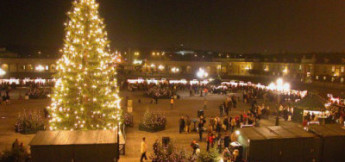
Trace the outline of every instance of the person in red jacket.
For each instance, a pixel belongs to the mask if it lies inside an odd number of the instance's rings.
[[[210,131],[207,136],[207,149],[205,150],[209,151],[209,150],[210,144],[213,149],[214,141],[214,136]]]

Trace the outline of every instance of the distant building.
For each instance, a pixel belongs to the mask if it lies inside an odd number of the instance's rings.
[[[118,65],[118,77],[125,79],[128,78],[136,78],[140,77],[147,78],[162,78],[191,79],[195,79],[197,70],[202,68],[210,74],[210,77],[219,77],[229,79],[240,77],[282,77],[292,80],[306,82],[324,82],[344,84],[345,74],[345,54],[341,53],[319,53],[297,54],[233,54],[224,52],[172,49],[164,50],[129,50],[125,52],[121,52],[124,61]],[[56,73],[56,64],[57,58],[47,58],[19,57],[17,53],[10,52],[3,48],[0,48],[0,68],[7,73],[1,78],[52,78],[52,74]]]

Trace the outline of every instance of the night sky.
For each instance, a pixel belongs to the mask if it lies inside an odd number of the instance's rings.
[[[260,53],[265,52],[269,53],[282,52],[340,52],[345,51],[345,0],[211,0],[207,1],[201,0],[99,0],[101,16],[105,19],[110,40],[113,48],[149,48],[154,49],[176,47],[182,44],[187,48],[206,50],[215,50],[245,53]],[[55,49],[62,46],[64,35],[63,23],[66,19],[66,13],[71,7],[71,0],[0,0],[0,46],[18,46],[38,48],[42,47]]]

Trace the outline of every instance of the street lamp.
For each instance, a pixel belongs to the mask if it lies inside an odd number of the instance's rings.
[[[205,69],[199,68],[198,72],[196,74],[199,79],[200,79],[200,83],[199,83],[201,87],[201,80],[207,77],[208,77],[208,73],[204,70]],[[204,96],[202,94],[202,88],[200,92],[200,97]]]
[[[196,74],[198,78],[203,79],[207,77],[208,77],[208,73],[204,70],[205,69],[199,68],[199,70]]]
[[[276,83],[273,83],[273,82],[269,84],[268,89],[272,90],[276,90],[277,92],[277,97],[278,107],[280,104],[280,100],[281,100],[280,96],[282,92],[289,92],[290,90],[290,84],[288,83],[284,83],[283,79],[282,78],[278,78],[276,81]],[[280,114],[279,109],[277,112],[276,121],[275,125],[278,126],[279,124],[279,116]]]
[[[284,83],[283,79],[279,78],[280,79],[277,79],[275,83],[273,82],[270,83],[267,88],[270,90],[275,91],[275,90],[280,93],[281,92],[289,92],[290,90],[290,84],[288,83]]]

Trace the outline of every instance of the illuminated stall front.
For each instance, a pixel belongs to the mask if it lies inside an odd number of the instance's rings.
[[[309,114],[311,117],[313,113],[314,114],[317,120],[313,119],[311,121],[312,123],[316,123],[318,124],[322,123],[330,116],[330,112],[327,110],[326,106],[328,102],[327,100],[318,95],[313,93],[309,93],[301,100],[295,104],[294,105],[293,116],[293,120],[297,122],[302,122],[305,117]]]

